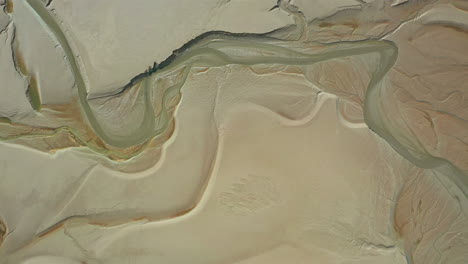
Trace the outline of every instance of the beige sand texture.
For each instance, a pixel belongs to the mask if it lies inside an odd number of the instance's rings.
[[[0,264],[232,264],[464,264],[468,261],[468,2],[463,0],[257,0],[154,0],[0,0]]]

